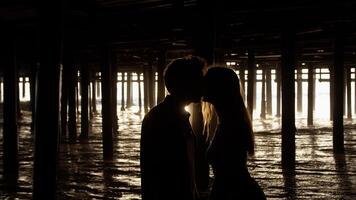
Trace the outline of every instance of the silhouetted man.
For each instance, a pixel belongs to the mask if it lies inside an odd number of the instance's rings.
[[[164,78],[166,87],[169,93],[162,103],[153,108],[145,117],[142,124],[141,141],[141,174],[142,200],[192,200],[196,199],[197,191],[195,180],[195,153],[194,149],[195,138],[189,122],[189,113],[183,108],[193,102],[199,102],[202,94],[202,85],[205,62],[201,59],[197,57],[187,57],[174,60],[167,67],[165,71]]]

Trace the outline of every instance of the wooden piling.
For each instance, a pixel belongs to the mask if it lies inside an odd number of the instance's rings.
[[[76,102],[76,98],[77,72],[76,65],[75,65],[73,56],[69,49],[64,54],[64,64],[68,69],[68,79],[69,77],[68,86],[68,134],[69,140],[74,143],[77,137],[77,132],[76,115],[77,113],[76,108],[77,104]]]
[[[133,97],[133,93],[132,78],[132,72],[127,72],[127,91],[126,91],[127,93],[126,108],[130,108],[132,105]]]
[[[283,167],[289,168],[293,168],[295,165],[295,134],[296,130],[295,123],[295,82],[294,71],[296,62],[295,61],[295,35],[294,31],[288,30],[282,33],[281,38],[282,45],[281,52],[281,72],[282,94],[282,163]]]
[[[313,115],[314,107],[313,103],[314,93],[314,83],[315,85],[314,78],[314,69],[312,65],[310,64],[308,64],[308,109],[307,124],[309,125],[313,125]]]
[[[271,73],[271,69],[269,68],[265,68],[266,72],[266,111],[268,115],[272,115],[272,90]]]
[[[32,199],[36,200],[51,199],[56,199],[57,175],[58,146],[59,130],[59,120],[60,74],[62,47],[62,31],[63,9],[63,0],[55,0],[53,1],[42,1],[39,8],[41,29],[39,30],[41,42],[40,57],[40,67],[38,77],[37,107],[36,112],[35,139],[34,161],[33,190],[33,195]]]
[[[115,135],[118,131],[118,122],[117,103],[117,87],[118,71],[117,73],[118,67],[117,62],[117,58],[115,53],[113,53],[111,57],[110,66],[111,64],[112,73],[111,71],[112,76],[111,78],[112,100],[112,122],[113,132]]]
[[[81,103],[81,131],[80,138],[83,139],[88,139],[89,135],[89,112],[88,108],[89,100],[88,90],[89,86],[89,68],[86,56],[82,61],[80,65],[80,83]]]
[[[91,98],[92,102],[92,110],[93,114],[96,114],[97,112],[96,103],[97,105],[96,96],[97,96],[96,91],[97,82],[96,81],[96,76],[94,76],[94,78],[92,82],[92,100]]]
[[[144,112],[147,113],[149,109],[149,85],[147,69],[145,67],[143,72],[144,80],[143,78],[144,86]]]
[[[334,94],[333,98],[334,102],[333,107],[333,148],[335,153],[344,153],[344,135],[343,116],[343,112],[344,98],[343,94],[344,88],[344,39],[342,35],[338,35],[341,33],[337,33],[334,43],[334,59],[333,74]]]
[[[248,80],[247,99],[248,110],[250,114],[251,118],[253,118],[254,98],[256,79],[256,73],[255,58],[254,51],[250,49],[248,52]]]
[[[157,85],[158,83],[157,100],[157,104],[163,101],[165,97],[165,92],[164,75],[164,71],[166,64],[166,57],[165,52],[166,51],[162,50],[159,55],[158,62],[157,73],[158,71],[158,78]]]
[[[112,160],[113,158],[113,126],[112,121],[113,123],[112,108],[112,90],[111,88],[112,84],[112,80],[111,72],[112,74],[112,69],[110,65],[110,57],[111,51],[107,48],[103,48],[102,51],[101,76],[102,86],[101,84],[102,90],[102,120],[103,142],[103,159],[106,160]]]
[[[245,81],[246,83],[245,76],[245,68],[241,65],[240,64],[239,72],[240,86],[242,90],[239,91],[242,91],[242,94],[241,94],[243,98],[244,102],[246,98],[245,85],[246,84]]]
[[[141,72],[137,72],[138,89],[138,99],[139,109],[139,113],[142,113],[142,100],[141,85]]]
[[[348,119],[352,119],[352,109],[351,105],[352,107],[351,98],[351,68],[352,67],[348,66],[344,69],[346,69],[346,81],[347,97],[347,117]]]
[[[67,137],[67,133],[68,119],[67,120],[68,112],[68,82],[69,82],[68,66],[66,65],[64,65],[62,69],[61,77],[62,75],[61,82],[61,90],[62,88],[61,95],[61,104],[60,108],[61,112],[61,138],[65,138]]]
[[[262,66],[262,85],[261,90],[262,88],[261,95],[262,93],[261,102],[261,113],[260,115],[261,119],[265,119],[266,117],[266,78],[265,80],[266,74],[266,70],[264,66]]]
[[[19,174],[18,170],[19,166],[18,155],[18,140],[17,121],[17,117],[18,85],[16,60],[15,45],[15,39],[11,31],[12,28],[6,26],[3,30],[1,41],[2,39],[1,51],[0,55],[1,57],[3,69],[3,85],[4,89],[3,108],[3,155],[2,159],[3,163],[3,178],[5,186],[10,189],[15,189],[17,184]]]
[[[297,110],[298,112],[302,112],[303,110],[303,94],[302,77],[302,66],[298,64],[297,67]]]
[[[122,76],[121,83],[121,111],[124,111],[125,109],[125,73],[123,72],[121,72],[121,78]]]
[[[281,70],[279,65],[277,65],[276,68],[276,94],[277,92],[276,97],[277,95],[276,104],[276,117],[280,117],[281,115]]]

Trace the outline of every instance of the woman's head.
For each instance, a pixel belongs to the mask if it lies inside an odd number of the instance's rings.
[[[240,88],[240,84],[239,79],[235,72],[231,69],[222,67],[214,67],[209,69],[204,78],[203,102],[204,100],[203,106],[204,126],[207,134],[211,134],[211,126],[213,119],[212,115],[216,112],[218,118],[220,122],[227,121],[236,125],[236,130],[242,131],[238,133],[245,142],[244,144],[246,150],[250,155],[254,155],[254,138],[250,116],[245,106],[241,93]],[[207,138],[211,138],[210,136]]]
[[[222,67],[214,67],[209,69],[204,78],[203,100],[213,104],[229,104],[238,100],[242,100],[240,89],[240,85],[238,77],[235,72],[231,69]]]

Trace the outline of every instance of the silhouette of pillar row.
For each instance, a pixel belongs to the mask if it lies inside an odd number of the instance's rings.
[[[272,90],[271,73],[271,69],[269,68],[264,69],[266,70],[266,108],[267,114],[272,115]]]
[[[77,72],[76,65],[75,65],[73,56],[70,49],[67,49],[64,53],[64,65],[66,69],[67,67],[68,73],[68,83],[67,87],[68,99],[68,136],[70,141],[73,142],[76,140],[77,136],[77,126],[76,117],[77,119],[76,112],[76,105],[77,107],[76,98]]]
[[[254,99],[256,79],[256,73],[255,62],[255,58],[254,51],[250,49],[248,52],[248,80],[247,103],[249,112],[251,116],[252,119],[253,117]]]
[[[41,16],[40,21],[41,27],[39,32],[41,41],[40,57],[40,67],[38,75],[37,105],[36,112],[35,139],[34,161],[33,200],[48,199],[56,199],[57,160],[58,156],[59,120],[60,78],[62,58],[62,40],[63,0],[55,0],[53,1],[41,1],[39,12]]]
[[[314,101],[314,83],[315,85],[314,78],[314,69],[312,65],[310,63],[308,66],[308,109],[307,124],[309,125],[313,125],[313,121]]]
[[[166,64],[166,58],[165,51],[162,50],[160,53],[158,60],[158,66],[157,70],[158,74],[158,78],[157,83],[158,81],[157,100],[157,104],[163,101],[165,97],[165,93],[164,76],[164,71]]]
[[[3,31],[2,39],[1,52],[0,54],[2,62],[3,70],[3,80],[4,91],[3,108],[3,171],[3,175],[5,186],[12,188],[16,187],[18,176],[18,143],[17,120],[17,111],[18,91],[17,72],[15,49],[15,39],[11,33],[12,28],[6,27]]]
[[[89,112],[88,108],[89,104],[89,94],[88,96],[89,90],[89,66],[87,61],[87,57],[85,56],[80,64],[80,83],[81,103],[81,131],[80,138],[83,139],[88,139],[89,133]]]
[[[333,145],[335,153],[344,153],[344,133],[343,118],[344,92],[344,39],[342,35],[338,35],[341,33],[337,33],[334,43],[334,64],[332,68],[333,73],[333,77],[334,93],[333,98],[334,102],[333,107]]]
[[[101,84],[102,92],[102,127],[103,133],[103,159],[106,160],[112,160],[113,156],[113,126],[112,121],[113,123],[112,100],[112,77],[111,72],[112,74],[112,68],[110,65],[110,50],[107,48],[103,48],[102,50],[103,57],[102,55],[101,72],[101,76],[102,86]]]
[[[281,67],[282,99],[282,166],[289,168],[295,166],[295,130],[296,132],[295,122],[295,75],[294,71],[295,67],[295,33],[290,30],[286,30],[286,32],[283,32],[281,36],[282,45],[281,52]]]

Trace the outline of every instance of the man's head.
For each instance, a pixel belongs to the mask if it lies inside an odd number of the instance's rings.
[[[199,102],[201,98],[202,94],[203,80],[204,71],[206,66],[206,62],[201,58],[193,56],[188,57],[180,58],[174,60],[169,64],[167,66],[165,70],[164,78],[166,87],[169,93],[173,96],[180,98],[188,103],[195,102]]]

